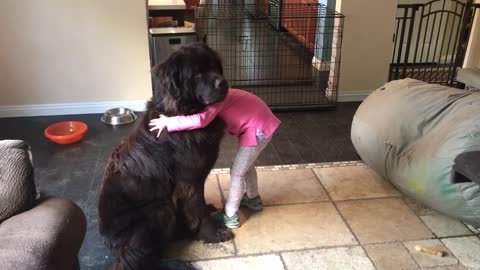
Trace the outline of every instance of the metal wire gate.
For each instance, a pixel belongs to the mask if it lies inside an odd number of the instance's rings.
[[[455,0],[435,0],[422,4],[412,4],[398,5],[396,21],[396,30],[393,41],[394,45],[389,74],[389,81],[408,77],[428,82],[454,86],[457,72],[462,66],[464,59],[476,10],[480,8],[480,4],[474,4],[472,0],[463,1]]]
[[[198,37],[219,53],[223,60],[225,76],[232,87],[244,89],[258,95],[273,109],[305,109],[336,106],[339,75],[340,55],[343,27],[343,16],[321,4],[284,4],[274,1],[263,1],[259,4],[245,4],[223,3],[219,5],[198,5],[196,12],[196,21],[195,26]]]

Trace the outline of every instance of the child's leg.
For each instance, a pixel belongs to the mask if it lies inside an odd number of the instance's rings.
[[[246,189],[246,193],[248,198],[254,198],[258,196],[259,195],[258,191],[257,174],[254,164],[252,163],[249,170],[247,172],[245,176]],[[265,137],[262,132],[256,130],[256,134],[258,145],[256,146],[260,148],[260,150],[257,156],[260,154],[267,145],[270,142],[271,138],[265,138]]]
[[[252,165],[248,171],[247,172],[245,176],[246,189],[246,193],[248,198],[254,198],[258,196],[259,194],[258,192],[257,175],[255,168],[256,167]]]
[[[258,143],[256,146],[248,147],[240,147],[232,166],[230,174],[231,178],[231,185],[228,198],[226,203],[225,212],[228,217],[232,216],[238,211],[241,199],[245,191],[245,181],[247,185],[247,191],[258,194],[256,171],[253,165],[259,155],[271,139],[265,138],[261,132],[257,131],[257,139]]]

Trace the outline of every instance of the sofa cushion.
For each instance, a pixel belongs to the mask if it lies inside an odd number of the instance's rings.
[[[0,223],[12,216],[32,208],[34,205],[36,197],[33,168],[31,160],[31,154],[29,150],[29,145],[20,140],[1,140],[0,143]]]

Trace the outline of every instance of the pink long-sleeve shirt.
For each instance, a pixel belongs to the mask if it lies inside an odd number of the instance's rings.
[[[201,128],[207,126],[217,115],[224,120],[226,127],[226,132],[239,138],[239,145],[243,147],[248,146],[253,146],[257,145],[256,130],[262,131],[266,138],[270,138],[273,133],[279,126],[281,122],[271,111],[262,99],[253,94],[243,90],[235,89],[229,89],[225,99],[220,102],[210,105],[202,112],[197,114],[182,116],[178,116],[168,117],[166,124],[167,130],[170,132],[174,131],[191,130]]]

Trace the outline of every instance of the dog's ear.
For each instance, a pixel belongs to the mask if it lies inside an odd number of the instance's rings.
[[[176,69],[178,68],[174,65],[170,65],[166,62],[161,64],[156,66],[152,70],[152,80],[154,92],[153,94],[155,98],[156,96],[162,98],[169,94],[173,98],[178,98],[181,94],[181,92],[176,82],[175,82],[178,77]]]
[[[178,85],[179,74],[178,65],[171,64],[168,60],[161,64],[154,67],[152,70],[153,95],[151,101],[151,105],[158,110],[162,111],[167,114],[176,114],[178,109],[178,103],[182,100],[181,96],[182,92]]]

